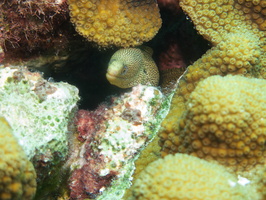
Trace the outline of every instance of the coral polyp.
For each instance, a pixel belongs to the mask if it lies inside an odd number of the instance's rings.
[[[25,153],[15,137],[12,132],[13,132],[11,128],[5,118],[0,117],[0,150],[1,148],[0,155],[0,200],[29,200],[33,198],[35,194],[36,190],[36,174],[33,166],[31,162],[27,158]]]
[[[144,42],[151,40],[158,31],[161,26],[161,20],[158,7],[156,1],[150,0],[133,1],[117,0],[111,2],[107,0],[68,0],[71,19],[71,22],[75,25],[77,32],[89,40],[95,42],[98,46],[103,47],[117,46],[120,47],[130,47],[140,45]]]
[[[177,154],[173,155],[169,155],[162,159],[159,159],[149,164],[140,174],[131,189],[131,196],[126,200],[157,200],[161,199],[170,200],[184,200],[182,199],[191,200],[216,199],[223,200],[231,199],[232,200],[249,200],[247,199],[259,200],[258,195],[253,191],[255,191],[250,185],[244,186],[239,183],[239,181],[235,175],[231,174],[221,165],[210,163],[204,160],[184,154]]]

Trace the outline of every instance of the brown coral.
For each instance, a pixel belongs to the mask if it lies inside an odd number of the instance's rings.
[[[161,20],[158,7],[155,1],[152,0],[136,1],[116,0],[111,3],[107,0],[68,0],[71,19],[72,23],[75,24],[77,32],[84,36],[90,41],[96,42],[99,46],[104,47],[115,45],[119,47],[127,47],[140,45],[144,42],[148,41],[154,37],[161,25]]]
[[[257,194],[255,193],[248,193],[248,191],[253,192],[252,187],[243,187],[237,183],[237,178],[233,175],[229,173],[221,166],[216,164],[210,163],[195,157],[183,154],[167,155],[164,159],[159,159],[149,164],[142,172],[132,187],[132,193],[128,200],[157,200],[161,199],[170,200],[184,200],[182,199],[191,200],[214,199],[225,200],[230,199],[232,200],[243,199],[258,199]]]
[[[235,3],[235,7],[239,10],[243,11],[246,15],[246,20],[249,20],[253,22],[254,24],[258,25],[258,28],[262,31],[266,31],[266,1],[264,0],[237,0]]]
[[[248,78],[240,76],[212,76],[200,82],[190,96],[186,104],[187,111],[181,117],[178,122],[175,122],[178,127],[174,127],[172,131],[164,138],[163,151],[165,154],[178,152],[185,153],[209,160],[215,160],[222,164],[239,171],[250,169],[257,165],[265,163],[266,122],[263,117],[266,113],[266,93],[264,92],[266,88],[266,81],[262,79]]]
[[[8,61],[12,59],[25,58],[31,57],[34,55],[39,55],[41,51],[49,49],[57,50],[65,47],[69,37],[67,36],[69,29],[65,30],[62,28],[64,23],[66,23],[69,17],[67,7],[66,0],[48,0],[44,1],[34,0],[2,0],[0,4],[0,45],[5,53],[5,57]]]
[[[36,176],[35,171],[31,162],[27,158],[22,148],[18,143],[15,137],[13,136],[11,128],[2,116],[0,119],[0,200],[27,200],[32,199],[35,193],[36,189]]]

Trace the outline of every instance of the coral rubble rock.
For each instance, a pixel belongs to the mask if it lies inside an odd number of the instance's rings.
[[[77,156],[72,163],[71,167],[73,171],[70,181],[71,198],[76,199],[92,198],[103,199],[120,199],[123,195],[125,189],[129,187],[131,178],[134,168],[134,161],[137,157],[139,152],[154,135],[157,131],[160,123],[166,113],[164,97],[158,89],[150,86],[140,86],[133,87],[132,92],[124,94],[122,97],[113,99],[112,105],[102,105],[95,111],[79,111],[77,118],[77,125],[79,132],[79,136],[84,142]],[[93,133],[92,128],[95,129]]]
[[[47,81],[38,73],[31,73],[26,68],[20,67],[2,67],[0,70],[0,114],[5,117],[14,130],[14,134],[25,152],[28,158],[32,160],[34,157],[42,155],[45,161],[52,161],[55,154],[62,158],[66,156],[68,152],[68,124],[74,115],[74,111],[76,110],[76,104],[79,99],[77,88],[66,83],[55,83]]]

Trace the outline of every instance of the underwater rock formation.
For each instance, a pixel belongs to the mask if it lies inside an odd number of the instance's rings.
[[[37,172],[38,177],[55,175],[49,170],[58,163],[57,171],[63,169],[60,162],[65,160],[67,153],[70,153],[67,164],[71,169],[71,175],[68,180],[70,194],[65,193],[65,199],[84,199],[88,198],[107,199],[121,199],[125,189],[129,187],[138,154],[154,136],[165,113],[159,108],[164,98],[158,89],[151,87],[138,86],[133,88],[133,92],[125,94],[122,98],[113,98],[112,104],[103,104],[95,111],[79,110],[75,121],[78,132],[77,139],[73,144],[68,124],[74,123],[73,117],[78,99],[77,89],[64,83],[53,83],[45,80],[37,73],[26,72],[24,68],[5,68],[0,70],[0,109],[13,127],[24,132],[18,132],[19,141],[36,166],[48,169]],[[257,98],[249,100],[249,95],[244,96],[245,90],[241,89],[242,93],[235,92],[239,97],[237,115],[241,118],[243,108],[250,116],[243,119],[228,116],[217,117],[218,123],[214,120],[212,114],[222,112],[208,102],[212,95],[206,97],[209,85],[207,78],[214,75],[226,76],[228,74],[260,78],[266,78],[265,11],[265,1],[231,0],[158,0],[158,5],[172,11],[172,15],[181,12],[178,2],[191,19],[199,33],[212,44],[212,48],[196,62],[188,67],[187,71],[178,81],[170,112],[164,121],[159,135],[163,155],[179,152],[186,153],[208,160],[214,160],[235,170],[248,170],[257,165],[265,164],[265,150],[264,119],[258,115],[266,109],[258,102],[264,102],[259,95],[249,92]],[[77,32],[103,49],[112,46],[125,47],[138,45],[151,39],[162,25],[156,1],[132,1],[116,0],[112,1],[82,0],[68,0],[71,13],[71,22],[75,25]],[[65,1],[5,0],[0,4],[0,36],[0,62],[21,52],[27,57],[31,51],[42,54],[42,49],[60,48],[67,44],[68,29],[61,30],[60,25],[68,20]],[[167,83],[172,82],[183,72],[185,60],[177,37],[170,41],[166,41],[165,37],[158,37],[156,42],[168,44],[165,51],[159,49],[156,58],[161,69],[162,79]],[[158,145],[150,142],[151,146],[143,154],[143,159],[137,163],[136,180],[141,179],[141,171],[146,164],[158,158]],[[259,192],[265,194],[265,170],[261,170],[254,184],[261,185]],[[92,80],[90,86],[94,87],[98,74],[91,70],[90,75],[80,72],[84,77]],[[216,86],[221,90],[216,95],[223,95],[232,92]],[[137,189],[134,197],[143,195],[141,189]],[[240,99],[252,101],[247,107]],[[193,176],[186,184],[197,183]],[[175,178],[175,172],[162,174]],[[85,56],[78,57],[79,63],[83,63]],[[213,190],[206,190],[206,195],[212,195]],[[147,194],[159,192],[146,189]],[[206,161],[195,158],[197,164]],[[166,188],[167,195],[171,195],[170,189]],[[36,147],[31,144],[46,143]],[[219,169],[212,176],[219,176]],[[31,149],[37,149],[37,157]],[[201,185],[209,185],[209,179]],[[190,47],[193,42],[184,43]],[[229,175],[234,181],[236,175]],[[95,61],[95,69],[100,66]],[[176,29],[170,29],[170,23],[168,33]],[[235,195],[239,190],[233,191],[229,188]],[[223,131],[223,136],[216,128]],[[174,168],[171,162],[169,169]],[[187,58],[188,64],[193,62]],[[68,144],[72,146],[68,152]],[[94,63],[94,57],[89,57]],[[204,168],[198,173],[204,173]],[[182,69],[180,73],[175,69]],[[227,183],[221,181],[222,186]],[[202,86],[207,82],[206,88]],[[216,103],[223,105],[222,101]],[[205,111],[200,109],[205,106]],[[162,187],[157,184],[162,192]],[[257,102],[258,106],[252,104]],[[28,137],[29,132],[32,137]],[[157,142],[157,138],[152,142]]]
[[[134,168],[134,162],[139,152],[149,140],[151,140],[158,129],[161,121],[166,114],[164,109],[161,107],[164,99],[164,97],[159,90],[153,87],[143,86],[140,85],[132,88],[132,92],[126,93],[122,96],[118,98],[114,98],[111,105],[101,104],[97,110],[93,111],[88,111],[80,110],[77,116],[76,123],[79,134],[78,139],[83,142],[81,147],[77,146],[73,148],[69,163],[71,164],[72,175],[69,180],[70,184],[70,199],[77,199],[93,198],[102,199],[119,199],[123,196],[124,190],[130,186],[130,178]]]
[[[0,68],[0,109],[1,115],[5,117],[10,124],[14,131],[15,136],[17,137],[28,158],[32,160],[37,155],[52,155],[56,152],[65,157],[68,151],[67,144],[68,122],[72,119],[77,108],[76,104],[79,99],[77,88],[66,83],[56,83],[50,82],[42,78],[40,74],[36,72],[35,73],[29,72],[25,67],[7,67],[3,68]]]
[[[136,0],[132,1],[120,0],[115,0],[111,2],[107,0],[68,0],[71,19],[71,22],[75,25],[77,32],[89,40],[95,42],[100,47],[109,47],[113,46],[124,47],[130,47],[139,45],[152,39],[161,27],[161,20],[159,10],[156,1],[152,0]]]
[[[47,176],[52,177],[51,171],[60,169],[61,162],[65,160],[68,153],[68,140],[70,136],[71,128],[70,124],[72,123],[74,115],[77,109],[77,101],[79,100],[78,91],[75,87],[63,82],[56,83],[47,81],[38,72],[32,73],[22,66],[18,67],[0,67],[0,115],[5,117],[14,131],[14,134],[29,160],[33,162],[37,172],[38,179],[40,184],[38,186],[42,185],[41,181]]]

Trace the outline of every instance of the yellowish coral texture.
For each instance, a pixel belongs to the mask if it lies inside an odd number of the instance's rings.
[[[18,143],[16,139],[13,135],[10,127],[4,118],[1,117],[0,120],[0,200],[29,200],[33,198],[36,190],[36,176],[34,168],[31,162],[27,160],[27,158],[23,150]]]
[[[70,12],[71,20],[75,25],[77,32],[89,40],[95,42],[102,47],[116,46],[121,47],[130,47],[140,45],[144,42],[151,40],[158,31],[161,26],[161,20],[159,10],[155,0],[115,0],[111,1],[107,0],[68,0]]]
[[[215,160],[224,165],[228,166],[232,169],[239,171],[249,170],[257,165],[265,163],[266,155],[265,147],[266,137],[266,80],[262,79],[250,78],[239,76],[233,76],[229,75],[224,77],[218,76],[212,76],[200,82],[190,96],[185,105],[187,109],[179,119],[175,121],[173,127],[177,128],[173,130],[164,130],[167,134],[163,141],[163,147],[162,151],[166,154],[179,152],[193,155],[208,160]]]
[[[212,42],[213,44],[217,44],[225,38],[228,33],[232,33],[243,32],[248,30],[257,35],[261,37],[265,36],[266,24],[266,0],[180,0],[180,4],[182,8],[189,16],[192,20],[200,34],[204,36],[208,40]]]
[[[225,74],[231,73],[236,74],[243,74],[250,73],[253,77],[266,78],[266,37],[265,27],[266,19],[266,0],[245,0],[180,0],[180,4],[183,10],[187,13],[194,23],[196,28],[201,35],[212,43],[213,47],[210,51],[218,52],[219,54],[209,52],[206,56],[207,58],[201,62],[208,63],[206,67],[200,67],[200,70],[206,71],[210,75],[216,74],[221,72]],[[203,78],[205,76],[199,75]]]
[[[250,20],[251,21],[255,24],[257,24],[259,29],[263,31],[266,31],[266,0],[237,0],[235,4],[235,7],[239,10],[243,11],[246,15],[246,20]]]
[[[257,192],[261,194],[262,198],[260,199],[265,200],[266,198],[266,166],[262,167],[264,168],[261,168],[254,173],[252,173],[252,177],[254,181],[252,182],[257,190]]]
[[[180,4],[183,10],[187,13],[194,23],[196,28],[201,35],[212,43],[213,47],[209,50],[199,59],[187,68],[187,70],[178,82],[176,91],[172,100],[171,107],[169,113],[163,122],[161,130],[159,132],[160,138],[160,144],[163,148],[162,154],[166,156],[170,152],[170,149],[174,149],[173,152],[177,152],[176,147],[179,142],[180,138],[177,136],[182,126],[184,126],[181,116],[185,113],[188,108],[188,101],[192,93],[200,81],[214,75],[219,75],[224,76],[228,74],[237,75],[241,75],[249,78],[254,77],[264,79],[266,78],[266,42],[265,31],[261,26],[260,22],[265,20],[265,16],[263,11],[265,8],[265,0],[261,1],[246,1],[242,3],[238,0],[180,0]],[[260,16],[261,20],[254,20],[254,8],[259,5],[261,8],[260,13],[256,16]],[[250,12],[247,14],[245,7],[249,8]],[[177,150],[182,152],[184,150]]]
[[[148,144],[145,148],[140,154],[139,158],[135,161],[136,169],[134,173],[134,179],[138,176],[141,171],[150,163],[156,160],[161,157],[160,151],[160,147],[158,144],[159,138],[160,137],[156,136],[155,137],[152,141],[152,142]]]
[[[203,160],[195,157],[183,154],[167,155],[164,159],[159,159],[149,164],[142,172],[132,187],[132,193],[128,200],[185,200],[204,200],[208,199],[231,200],[238,200],[257,199],[257,194],[252,194],[252,199],[250,194],[248,194],[249,188],[251,192],[253,190],[248,187],[243,187],[237,183],[237,178],[225,170],[222,166],[212,163]]]
[[[141,173],[140,172],[145,169],[146,166],[150,163],[160,158],[161,158],[160,150],[160,146],[158,145],[159,137],[156,135],[154,139],[142,150],[139,157],[135,162],[135,171],[134,171],[132,183],[134,184],[135,182],[138,178]],[[131,188],[129,188],[123,197],[123,199],[128,199],[131,194],[132,191]]]

